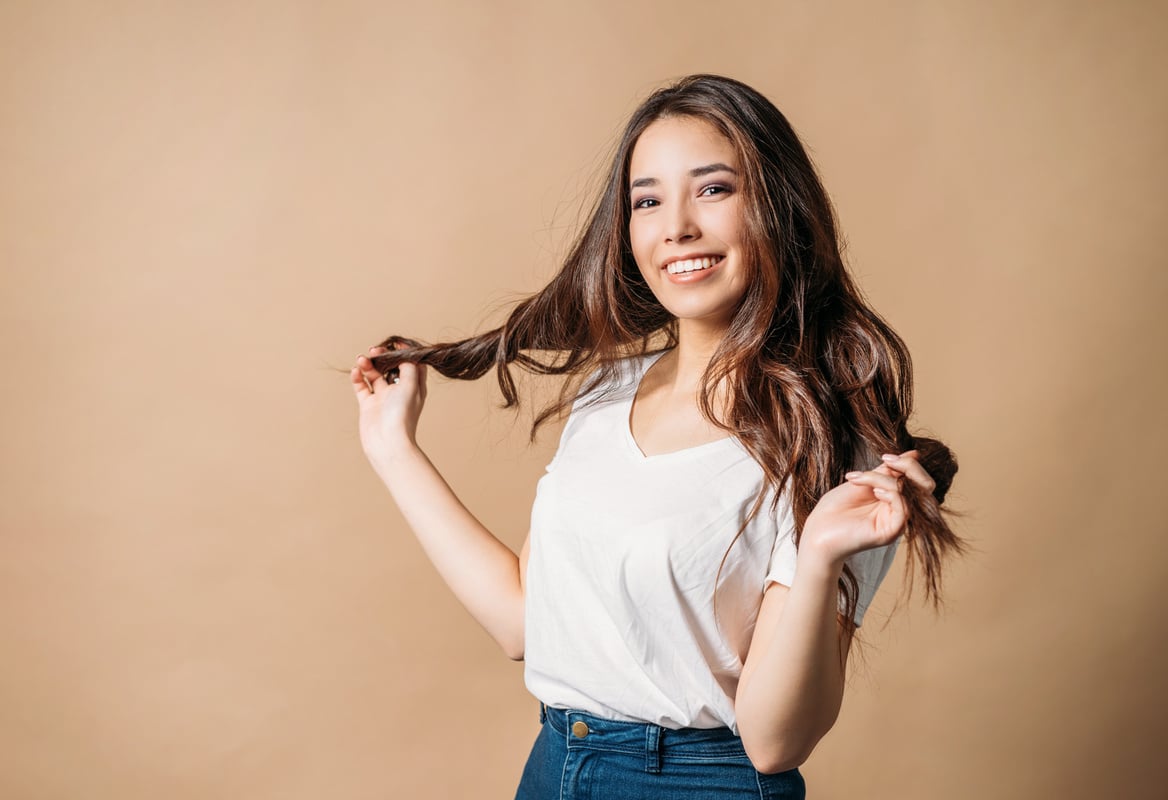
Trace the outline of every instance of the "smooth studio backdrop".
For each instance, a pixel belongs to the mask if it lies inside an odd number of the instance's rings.
[[[639,101],[669,78],[706,70],[742,78],[775,100],[806,139],[839,210],[851,264],[873,301],[907,340],[917,361],[918,425],[947,439],[963,464],[952,496],[975,552],[950,571],[944,615],[898,596],[903,555],[869,616],[840,721],[804,768],[814,798],[1151,798],[1162,788],[1166,659],[1161,608],[1167,568],[1164,498],[1168,91],[1165,4],[1134,2],[435,2],[100,3],[0,1],[0,494],[0,796],[14,798],[510,798],[538,721],[518,664],[507,661],[442,586],[361,454],[346,371],[356,353],[392,331],[431,340],[467,335],[498,319],[507,302],[544,284],[565,252],[619,128]],[[557,425],[526,446],[527,418],[497,411],[492,385],[433,381],[420,441],[471,509],[513,547],[524,538],[535,484],[555,445]]]

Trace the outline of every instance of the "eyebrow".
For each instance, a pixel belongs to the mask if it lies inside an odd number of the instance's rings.
[[[728,172],[736,176],[738,172],[728,165],[720,162],[719,162],[695,168],[689,171],[690,177],[699,177],[717,172]],[[641,187],[654,186],[659,183],[658,179],[650,177],[639,178],[631,182],[629,190]]]

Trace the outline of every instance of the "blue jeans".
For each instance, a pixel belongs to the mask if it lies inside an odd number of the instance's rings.
[[[541,707],[541,729],[525,767],[515,800],[709,800],[789,798],[799,800],[805,797],[805,782],[797,769],[775,774],[762,774],[753,768],[739,738],[728,728],[671,730],[652,724],[611,721],[578,711]]]

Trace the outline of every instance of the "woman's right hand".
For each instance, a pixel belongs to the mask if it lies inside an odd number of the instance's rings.
[[[376,471],[381,475],[394,457],[416,446],[416,433],[418,422],[426,397],[426,366],[405,361],[399,365],[397,379],[390,383],[374,368],[371,358],[389,351],[383,347],[371,347],[367,355],[359,355],[351,372],[351,378],[359,409],[359,434],[364,452]]]

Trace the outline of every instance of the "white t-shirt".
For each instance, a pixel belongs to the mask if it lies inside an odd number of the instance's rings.
[[[642,375],[660,354],[624,360],[620,380],[595,403],[600,391],[576,401],[562,434],[559,449],[538,485],[532,516],[525,593],[525,681],[530,693],[549,706],[577,709],[610,719],[650,722],[669,728],[736,727],[734,705],[737,683],[766,586],[772,581],[790,586],[796,570],[793,514],[784,494],[772,515],[768,495],[760,512],[734,540],[765,483],[762,469],[734,437],[664,454],[645,457],[632,437],[628,417]],[[893,560],[895,544],[855,555],[848,562],[859,582],[858,624]]]

